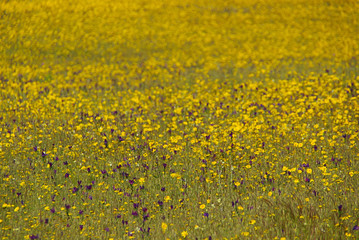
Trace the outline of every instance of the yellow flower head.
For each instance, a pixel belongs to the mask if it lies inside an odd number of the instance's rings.
[[[161,228],[162,228],[163,233],[165,233],[167,229],[168,225],[166,223],[162,222]]]
[[[185,238],[186,238],[188,234],[187,231],[183,231],[181,234],[182,237]]]

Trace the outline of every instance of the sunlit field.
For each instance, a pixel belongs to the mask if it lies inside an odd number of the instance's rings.
[[[89,0],[2,0],[0,7],[0,238],[6,239],[288,239],[359,239],[359,2],[347,0],[228,0]]]

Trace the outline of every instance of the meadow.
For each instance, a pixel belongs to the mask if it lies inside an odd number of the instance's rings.
[[[165,0],[77,0],[5,0],[0,2],[0,239],[297,239],[359,239],[359,2],[352,0]]]

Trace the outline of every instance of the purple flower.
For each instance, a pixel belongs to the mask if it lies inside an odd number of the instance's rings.
[[[80,210],[79,213],[79,215],[82,215],[83,214],[83,210]]]
[[[353,228],[354,232],[356,230],[359,230],[359,226],[357,225],[356,224]]]
[[[305,182],[310,182],[310,179],[306,177],[305,180]]]
[[[31,240],[35,239],[39,239],[38,233],[37,235],[32,235],[29,237]]]
[[[71,206],[67,204],[65,204],[66,211],[67,210],[69,210]]]
[[[75,187],[72,189],[72,193],[76,193],[79,189],[80,188]]]
[[[208,212],[206,212],[203,214],[205,215],[203,216],[208,218],[209,216]]]
[[[159,200],[158,203],[159,206],[163,206],[163,202]]]
[[[34,148],[33,146],[34,151],[36,152],[38,149],[36,145]]]
[[[143,216],[143,221],[144,221],[148,220],[149,216],[149,214],[147,214]]]
[[[165,187],[162,187],[161,190],[162,191],[164,192],[165,191]]]
[[[63,165],[68,165],[68,163],[69,162],[65,161],[64,160]]]
[[[51,213],[55,213],[55,209],[53,208],[49,211],[51,211]]]
[[[47,217],[45,220],[45,224],[48,224],[49,220]]]
[[[147,212],[148,209],[145,207],[143,208],[142,209],[143,212]]]
[[[83,225],[79,225],[80,230],[83,230]]]
[[[92,185],[87,185],[86,188],[87,190],[91,190],[92,189]]]
[[[119,214],[115,217],[117,218],[121,218],[121,214]]]
[[[137,217],[138,216],[138,212],[137,211],[133,211],[132,214],[133,216]]]
[[[109,232],[109,228],[108,227],[104,229],[106,230],[104,231]]]
[[[134,180],[129,180],[130,185],[133,185],[134,184]]]
[[[65,178],[68,178],[69,177],[69,173],[66,173],[65,176]]]
[[[340,213],[342,211],[342,207],[344,206],[340,205],[339,204],[338,209]]]
[[[139,204],[137,203],[133,203],[133,206],[136,210],[139,206]]]

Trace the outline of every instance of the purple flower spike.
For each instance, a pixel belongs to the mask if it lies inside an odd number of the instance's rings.
[[[342,207],[344,206],[340,205],[339,204],[338,209],[340,213],[342,211]]]

